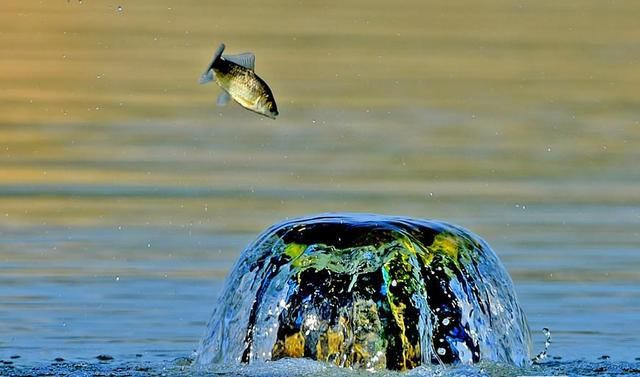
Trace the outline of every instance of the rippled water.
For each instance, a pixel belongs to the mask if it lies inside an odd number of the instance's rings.
[[[268,3],[236,2],[223,5],[200,1],[47,2],[3,1],[0,10],[0,178],[0,374],[184,374],[171,360],[190,355],[202,335],[228,270],[246,245],[264,228],[287,217],[330,211],[382,213],[444,220],[469,228],[489,242],[513,278],[520,301],[534,332],[534,349],[541,349],[544,339],[537,330],[548,326],[553,334],[549,363],[541,371],[556,374],[637,374],[640,338],[640,168],[640,133],[637,2],[568,2],[410,2],[403,6],[379,2]],[[277,121],[260,118],[235,106],[214,108],[216,91],[196,84],[216,44],[224,40],[230,53],[252,50],[257,54],[257,71],[272,86],[282,114]],[[512,370],[464,370],[471,374],[512,374]],[[228,373],[261,374],[271,370],[259,368]],[[114,361],[99,362],[96,355],[112,355]],[[68,361],[57,367],[51,364],[58,356]]]

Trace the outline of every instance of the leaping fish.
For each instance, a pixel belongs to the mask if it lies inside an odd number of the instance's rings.
[[[226,45],[221,44],[216,51],[211,63],[203,74],[200,79],[200,83],[204,84],[214,80],[223,89],[222,93],[218,96],[217,103],[220,107],[224,105],[232,98],[243,107],[247,109],[270,118],[275,119],[278,114],[277,106],[271,90],[268,86],[265,81],[255,74],[254,70],[255,64],[255,55],[249,52],[236,55],[222,55]]]

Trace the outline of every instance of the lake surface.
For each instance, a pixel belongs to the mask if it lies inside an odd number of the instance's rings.
[[[544,339],[539,329],[550,327],[553,337],[548,374],[596,374],[602,365],[614,374],[633,374],[640,356],[640,62],[640,3],[587,1],[385,2],[236,2],[224,4],[195,1],[6,1],[0,7],[0,290],[0,359],[13,363],[0,367],[0,374],[29,374],[22,369],[46,365],[36,373],[71,374],[71,363],[57,371],[48,365],[57,357],[97,369],[91,373],[120,373],[115,364],[161,370],[175,359],[189,356],[200,340],[226,275],[243,248],[264,228],[282,219],[323,212],[369,212],[437,219],[462,225],[486,239],[509,270],[534,334],[535,350],[542,350]],[[215,107],[216,87],[196,84],[218,43],[226,42],[228,53],[255,51],[257,71],[274,90],[281,116],[274,122],[236,106]],[[97,363],[97,354],[114,357],[112,364]],[[477,373],[510,374],[514,371],[491,370]]]

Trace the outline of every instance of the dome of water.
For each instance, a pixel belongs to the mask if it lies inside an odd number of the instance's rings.
[[[275,360],[288,357],[314,359],[346,367],[404,370],[427,364],[475,363],[481,361],[492,361],[523,366],[530,361],[530,334],[525,317],[518,303],[510,277],[487,243],[467,230],[446,223],[407,218],[372,215],[330,214],[282,222],[268,229],[243,252],[228,278],[222,297],[217,304],[197,352],[197,362],[204,366],[213,363],[231,364]]]

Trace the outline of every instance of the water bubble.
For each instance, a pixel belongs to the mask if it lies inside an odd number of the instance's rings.
[[[123,8],[120,4],[117,8],[118,13],[119,12],[122,12],[123,10]]]
[[[446,349],[445,349],[441,347],[437,349],[437,353],[440,355],[445,355],[446,353]]]

